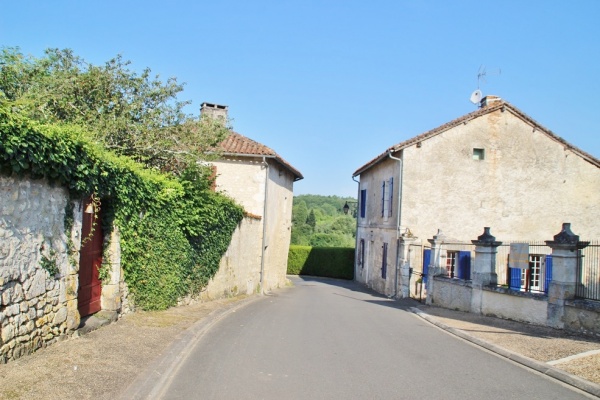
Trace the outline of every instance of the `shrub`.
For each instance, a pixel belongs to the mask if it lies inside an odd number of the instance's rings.
[[[354,279],[354,262],[355,248],[326,247],[315,247],[291,245],[288,254],[288,266],[287,273],[291,275],[307,275],[346,279]]]

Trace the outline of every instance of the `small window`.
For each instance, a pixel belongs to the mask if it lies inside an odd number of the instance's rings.
[[[473,159],[476,160],[484,160],[485,156],[485,150],[480,148],[473,148]]]
[[[388,243],[384,243],[382,247],[382,262],[381,275],[382,279],[387,279],[387,259],[388,247]]]

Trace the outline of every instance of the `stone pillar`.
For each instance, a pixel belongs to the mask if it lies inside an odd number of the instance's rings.
[[[409,248],[410,244],[416,241],[417,237],[407,237],[403,236],[398,239],[398,244],[399,248],[398,253],[399,260],[398,261],[400,272],[399,286],[397,289],[397,298],[410,298],[410,275],[409,252]]]
[[[490,234],[490,227],[484,227],[484,233],[471,242],[475,245],[475,258],[473,262],[471,277],[472,283],[471,312],[481,314],[482,308],[483,287],[488,286],[497,286],[496,260],[497,248],[503,243],[496,241],[495,237]]]
[[[102,284],[101,302],[103,311],[104,311],[116,320],[117,315],[121,310],[122,301],[120,289],[121,275],[121,260],[120,233],[118,227],[114,226],[109,239],[109,246],[104,255],[105,259],[103,263],[103,268],[109,268],[108,277]]]
[[[570,228],[570,223],[563,223],[561,232],[554,236],[554,240],[549,241],[545,241],[548,247],[552,248],[552,280],[549,285],[548,298],[547,324],[552,327],[564,329],[564,310],[565,300],[574,298],[578,279],[577,272],[578,252],[590,243],[579,241],[579,236],[574,234]]]
[[[428,239],[428,241],[431,245],[431,256],[430,263],[428,266],[428,270],[426,288],[426,304],[431,305],[433,302],[433,297],[434,284],[433,280],[434,276],[445,274],[445,262],[442,262],[442,248],[445,237],[439,228],[437,233],[432,239]]]

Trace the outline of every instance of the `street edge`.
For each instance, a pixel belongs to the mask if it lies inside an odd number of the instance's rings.
[[[187,357],[189,348],[199,340],[210,328],[227,315],[263,298],[262,296],[252,296],[213,311],[180,334],[169,347],[164,354],[150,364],[148,368],[143,372],[128,386],[126,390],[119,395],[118,399],[126,400],[158,399],[167,387],[168,382]]]
[[[452,334],[497,354],[534,370],[538,372],[556,379],[592,395],[600,397],[600,385],[594,383],[566,372],[547,364],[516,353],[473,336],[459,329],[453,328],[444,324],[417,307],[410,307],[410,311],[430,323]]]

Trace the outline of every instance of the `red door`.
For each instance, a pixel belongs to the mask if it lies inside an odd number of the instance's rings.
[[[91,197],[84,202],[82,222],[82,246],[80,252],[79,275],[78,308],[81,317],[83,317],[100,311],[101,307],[101,282],[99,278],[99,270],[102,260],[103,237],[99,210],[95,210]]]

